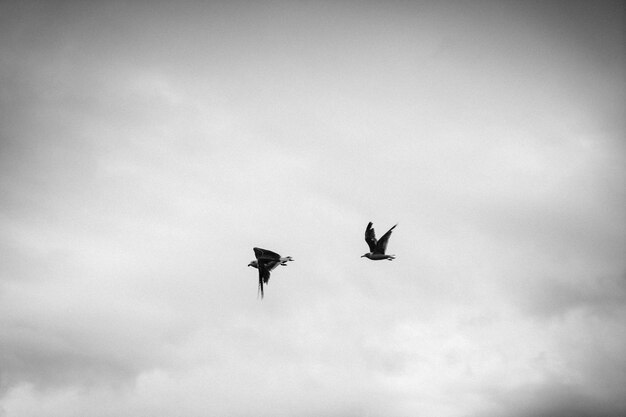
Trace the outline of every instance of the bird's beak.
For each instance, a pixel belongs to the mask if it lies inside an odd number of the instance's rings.
[[[252,266],[252,263],[250,263],[249,262],[248,267]]]
[[[361,258],[367,256],[365,254],[361,256]]]

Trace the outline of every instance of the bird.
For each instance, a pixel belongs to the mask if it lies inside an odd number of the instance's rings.
[[[270,276],[270,272],[279,265],[286,266],[288,261],[293,261],[292,256],[283,257],[272,251],[265,249],[255,247],[253,248],[256,259],[251,261],[248,265],[258,269],[259,273],[259,289],[262,299],[264,295],[264,289],[263,284],[268,284]]]
[[[386,255],[385,253],[390,235],[397,224],[392,227],[377,241],[374,228],[372,226],[373,222],[369,222],[366,228],[365,233],[365,240],[369,246],[370,252],[364,254],[360,257],[365,257],[371,260],[381,260],[386,259],[390,261],[395,259],[395,255]]]

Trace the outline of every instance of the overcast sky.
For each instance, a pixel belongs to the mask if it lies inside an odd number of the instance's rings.
[[[623,2],[570,1],[348,2],[61,2],[0,1],[0,417],[194,417],[381,416],[400,417],[618,417],[626,414],[626,187],[624,17]],[[263,300],[257,297],[257,271],[247,267],[256,245],[296,259],[273,273]],[[371,220],[379,236],[398,222],[387,248],[397,260],[375,262],[359,257],[367,251],[363,230]]]

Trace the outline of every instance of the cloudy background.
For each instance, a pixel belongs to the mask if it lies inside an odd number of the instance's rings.
[[[622,2],[140,2],[55,2],[1,1],[0,12],[0,416],[138,416],[309,416],[564,417],[617,416],[626,414],[626,158],[624,110],[624,18]],[[296,261],[274,272],[263,301],[257,297],[257,271],[247,267],[255,245],[293,256]],[[398,255],[394,262],[373,262],[359,257],[367,250],[362,233],[371,220],[379,236],[398,221],[387,252]]]

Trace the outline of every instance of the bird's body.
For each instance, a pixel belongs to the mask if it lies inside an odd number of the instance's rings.
[[[391,260],[395,259],[395,255],[377,254],[368,253],[361,256],[364,257],[365,257],[371,260],[385,260],[383,259]]]
[[[395,255],[389,255],[385,254],[386,249],[389,238],[393,230],[397,225],[397,224],[392,227],[378,240],[376,239],[375,234],[374,228],[372,226],[372,222],[369,222],[366,228],[365,235],[365,240],[368,245],[371,251],[363,255],[360,257],[365,257],[371,260],[383,260],[385,259],[390,261],[395,259]]]
[[[270,272],[279,265],[286,266],[288,261],[293,261],[292,256],[282,257],[276,253],[268,250],[255,247],[253,248],[256,259],[247,264],[259,270],[259,289],[262,299],[264,295],[264,289],[263,285],[268,283],[270,276]]]

